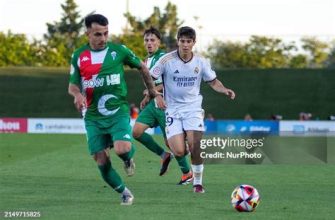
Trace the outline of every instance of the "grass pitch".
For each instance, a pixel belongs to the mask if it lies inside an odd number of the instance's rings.
[[[0,209],[2,218],[5,211],[40,211],[42,219],[182,219],[281,219],[334,219],[335,213],[333,206],[335,179],[334,164],[312,165],[247,165],[209,164],[205,165],[204,182],[206,193],[200,195],[192,193],[192,186],[177,186],[180,176],[176,160],[172,161],[171,167],[168,173],[162,177],[158,176],[160,164],[159,158],[137,143],[137,150],[135,155],[136,173],[134,177],[126,177],[122,167],[122,161],[112,153],[112,163],[124,180],[135,196],[134,206],[124,207],[119,205],[120,201],[119,195],[107,186],[101,178],[95,163],[88,154],[84,135],[36,134],[0,134]],[[254,213],[238,213],[230,206],[230,195],[233,189],[240,184],[250,184],[257,188],[261,196],[261,203]],[[160,137],[155,137],[160,141]]]

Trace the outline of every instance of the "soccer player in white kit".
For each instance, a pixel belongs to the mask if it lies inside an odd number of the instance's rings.
[[[192,49],[196,42],[196,33],[193,28],[185,26],[178,29],[177,39],[178,49],[167,54],[161,57],[159,61],[150,69],[151,75],[155,78],[162,76],[164,88],[164,97],[166,104],[166,108],[165,112],[166,118],[166,133],[169,145],[172,151],[175,156],[180,156],[184,155],[186,150],[185,141],[185,133],[191,155],[192,169],[194,178],[193,181],[193,190],[197,193],[205,193],[202,183],[202,178],[204,167],[203,160],[200,156],[200,143],[204,130],[204,111],[202,108],[202,96],[200,93],[200,85],[202,80],[206,82],[216,91],[224,94],[234,100],[235,94],[233,90],[227,88],[216,78],[216,74],[211,68],[209,61],[203,57],[193,53]]]

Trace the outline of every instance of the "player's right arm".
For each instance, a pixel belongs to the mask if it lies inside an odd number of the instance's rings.
[[[157,92],[161,93],[163,90],[163,84],[160,84],[154,87],[154,88]],[[146,88],[143,92],[143,94],[144,96],[149,95],[148,91]]]
[[[81,112],[83,108],[87,108],[86,98],[83,96],[78,85],[70,83],[69,82],[68,92],[70,95],[74,97],[74,104],[76,108],[79,112]]]
[[[145,106],[149,103],[150,99],[150,98],[147,94],[142,100],[140,103],[140,108],[141,110],[144,109]]]
[[[148,91],[146,88],[143,92],[144,97],[140,103],[140,108],[143,109],[146,105],[147,104],[149,103],[150,99],[148,92]],[[163,84],[160,84],[154,87],[156,91],[160,94],[163,94],[161,93],[163,90]]]
[[[78,57],[74,54],[73,53],[71,60],[70,78],[69,80],[68,93],[72,96],[74,97],[74,104],[76,108],[79,112],[84,108],[87,108],[87,104],[86,99],[81,92],[80,81],[80,71],[77,63],[78,61]]]

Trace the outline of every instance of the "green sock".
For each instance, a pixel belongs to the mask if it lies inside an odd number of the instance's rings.
[[[140,137],[135,140],[139,141],[141,143],[148,149],[159,156],[160,156],[165,152],[164,149],[155,142],[151,135],[150,135],[145,132],[140,136]]]
[[[132,143],[131,146],[131,148],[129,152],[119,155],[118,156],[124,161],[129,161],[133,156],[135,152],[135,147]]]
[[[185,174],[189,172],[190,170],[190,166],[187,160],[186,156],[178,157],[180,156],[175,156],[176,159],[183,174]]]
[[[113,169],[111,165],[111,162],[108,160],[106,164],[102,165],[99,165],[98,167],[102,176],[102,177],[106,183],[111,186],[114,190],[120,193],[124,192],[125,186],[121,178],[116,171],[116,170]]]

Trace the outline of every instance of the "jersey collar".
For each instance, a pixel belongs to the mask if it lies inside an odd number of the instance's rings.
[[[179,53],[179,51],[177,48],[177,54],[179,58],[182,62],[186,64],[186,63],[190,62],[193,58],[194,55],[192,51],[192,55],[190,59],[186,61],[184,61],[181,57]]]
[[[154,57],[155,56],[163,52],[161,49],[157,49],[159,50],[156,50],[156,52],[148,56],[148,58]]]
[[[97,50],[91,48],[89,42],[87,45],[90,51],[94,52],[98,52],[103,51],[107,48],[108,48],[108,43],[107,43],[105,48]]]

